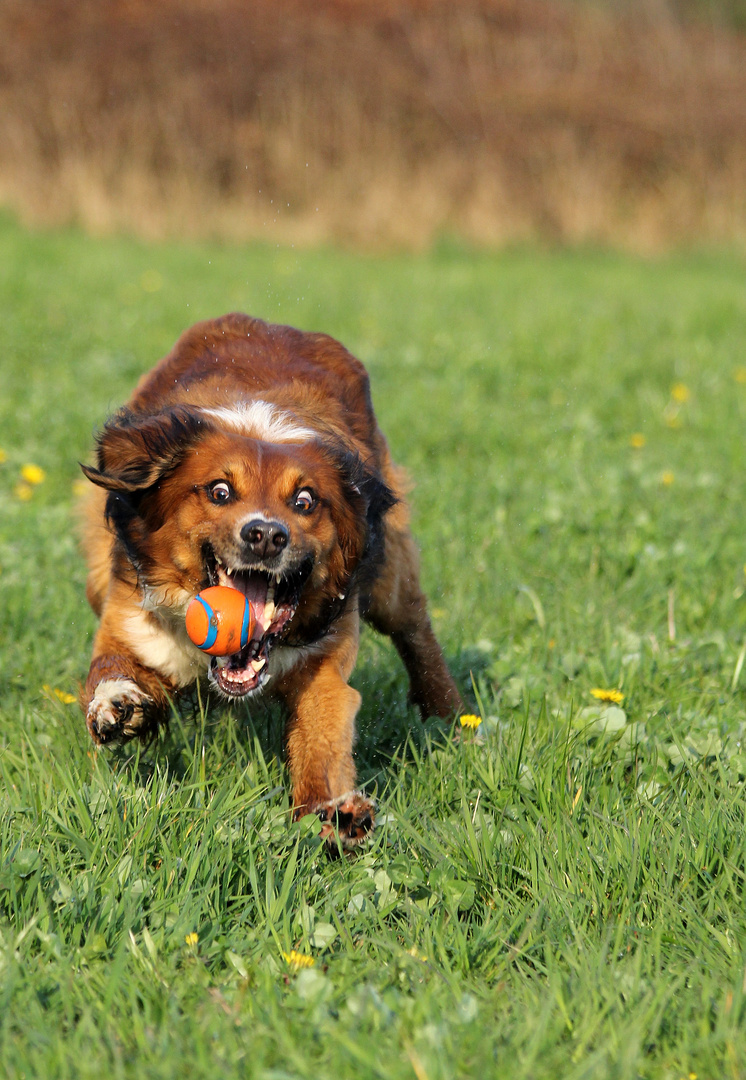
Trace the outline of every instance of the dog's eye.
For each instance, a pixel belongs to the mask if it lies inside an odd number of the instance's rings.
[[[316,505],[317,499],[312,491],[304,488],[297,492],[294,499],[294,508],[300,513],[308,513],[313,510]]]
[[[228,482],[222,480],[214,482],[208,486],[208,495],[211,501],[217,504],[226,504],[232,497],[232,490]]]

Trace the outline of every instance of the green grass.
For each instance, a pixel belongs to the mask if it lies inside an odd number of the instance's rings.
[[[743,453],[746,407],[746,294],[743,263],[725,256],[645,262],[596,253],[475,255],[445,247],[431,256],[372,258],[268,248],[149,247],[128,241],[27,233],[0,221],[0,301],[3,317],[0,500],[0,1073],[9,1077],[446,1078],[506,1076],[531,1078],[738,1077],[746,1073],[746,814],[743,688],[746,684],[746,546]],[[78,709],[53,693],[74,693],[87,668],[94,620],[84,601],[84,569],[76,548],[73,487],[94,429],[190,322],[232,309],[332,332],[368,363],[379,415],[397,457],[414,475],[414,521],[438,634],[471,705],[483,714],[483,741],[452,742],[441,724],[421,725],[407,707],[403,671],[388,644],[366,633],[355,681],[364,694],[358,751],[360,777],[379,799],[381,825],[363,856],[330,863],[309,823],[290,824],[278,716],[260,709],[185,707],[149,752],[93,753]],[[15,488],[24,463],[41,465],[47,477],[24,502]],[[589,695],[594,687],[621,689],[624,705],[606,709]],[[316,958],[314,967],[294,971],[282,958],[293,949]]]

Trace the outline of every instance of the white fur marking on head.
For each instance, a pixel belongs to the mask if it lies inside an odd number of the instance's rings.
[[[205,408],[202,412],[235,431],[269,442],[293,442],[306,441],[317,437],[317,433],[295,422],[291,416],[265,401],[259,400],[251,402],[240,402],[233,407]]]

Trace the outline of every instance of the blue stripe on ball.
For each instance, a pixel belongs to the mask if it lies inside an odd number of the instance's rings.
[[[242,649],[248,644],[249,638],[249,626],[251,614],[251,608],[248,600],[245,600],[243,617],[240,638],[240,644]]]
[[[216,640],[218,631],[218,619],[210,605],[205,601],[200,594],[196,598],[202,605],[206,612],[208,617],[208,631],[204,641],[197,646],[203,650],[207,650],[213,646]]]

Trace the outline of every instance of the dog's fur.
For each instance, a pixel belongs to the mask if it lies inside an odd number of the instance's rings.
[[[167,714],[169,699],[206,672],[218,692],[240,698],[268,688],[285,701],[289,714],[285,741],[296,815],[319,813],[328,839],[336,829],[346,847],[359,842],[374,825],[373,803],[357,790],[352,751],[360,695],[347,684],[357,656],[360,615],[392,639],[409,673],[412,699],[424,715],[453,716],[463,707],[429,622],[419,583],[417,552],[409,531],[402,472],[394,465],[373,413],[367,375],[362,365],[334,339],[234,314],[192,326],[154,370],[142,378],[127,406],[107,422],[98,439],[97,467],[82,466],[94,486],[86,506],[85,543],[89,565],[87,596],[100,621],[82,702],[91,736],[97,744],[152,735]],[[187,639],[184,620],[187,605],[198,592],[216,582],[242,589],[254,604],[258,620],[252,644],[235,658],[211,660]]]

